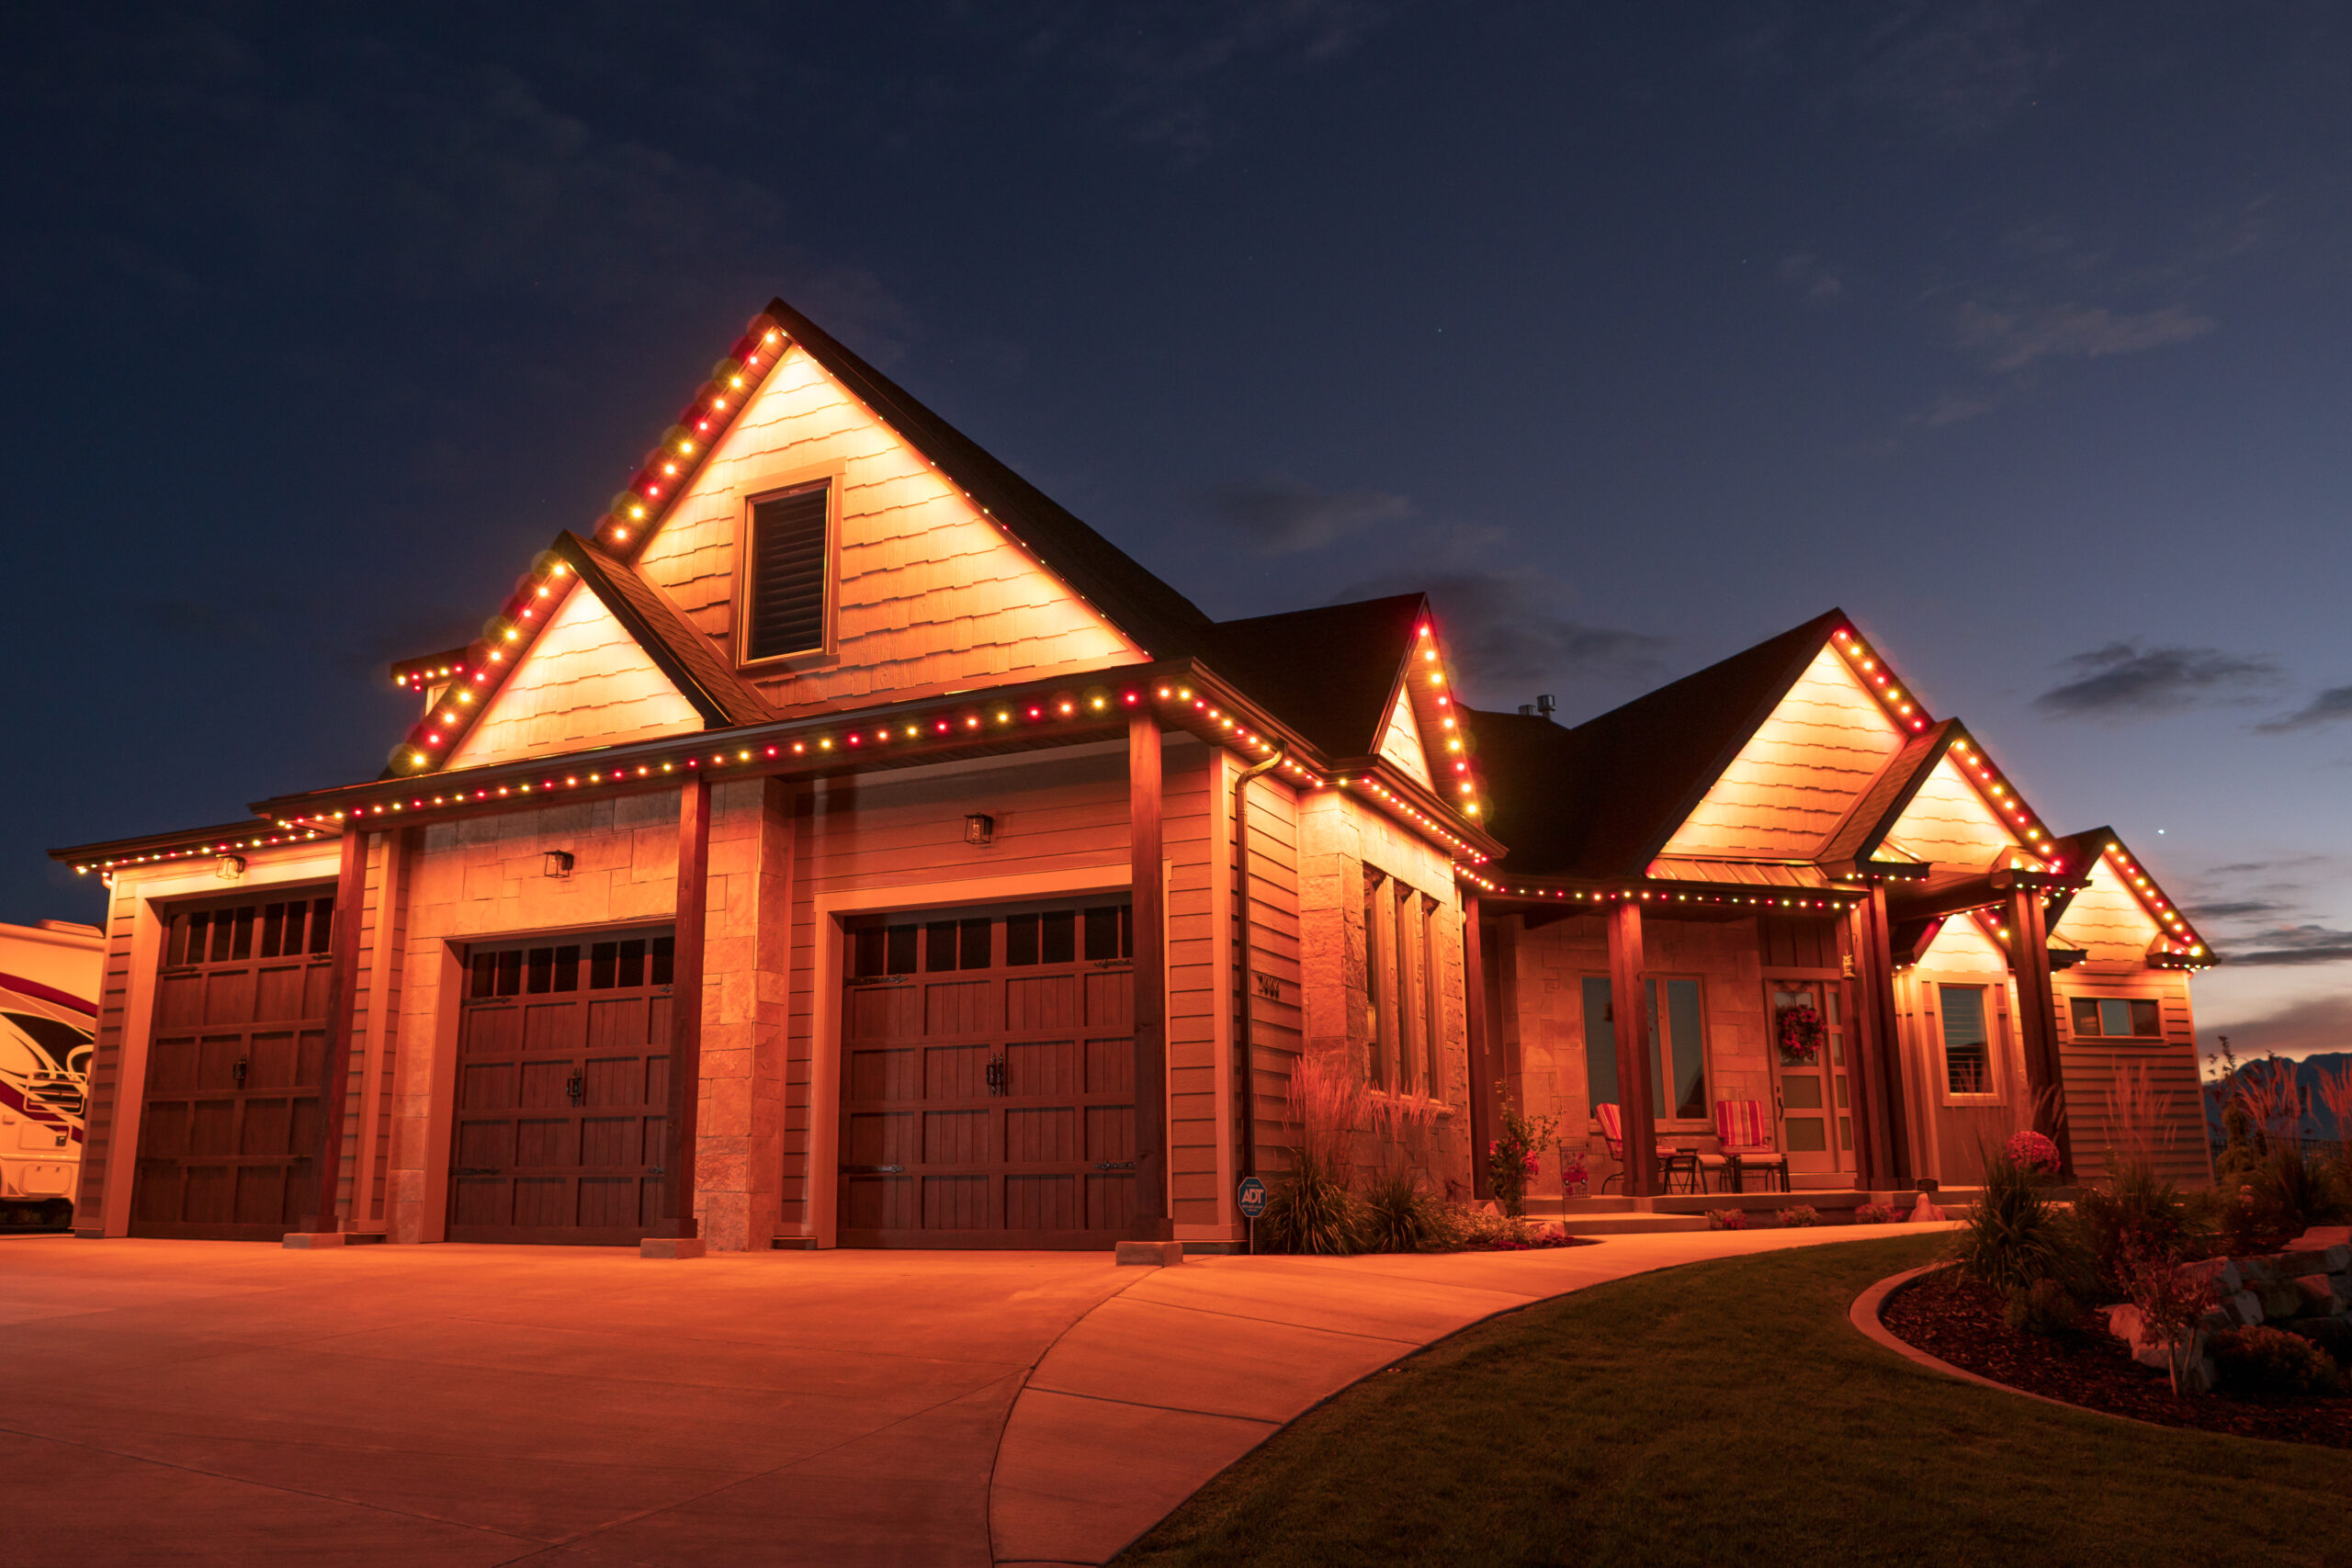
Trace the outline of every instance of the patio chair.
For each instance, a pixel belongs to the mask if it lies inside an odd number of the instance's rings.
[[[1593,1108],[1610,1157],[1618,1163],[1617,1172],[1602,1180],[1600,1190],[1605,1191],[1611,1181],[1623,1183],[1625,1171],[1621,1107],[1615,1102],[1600,1102]],[[1666,1189],[1670,1191],[1677,1174],[1685,1178],[1688,1190],[1697,1191],[1699,1183],[1697,1157],[1684,1151],[1652,1145]]]
[[[1721,1153],[1700,1155],[1701,1171],[1714,1173],[1716,1191],[1724,1191],[1724,1177],[1730,1176],[1745,1191],[1745,1175],[1753,1169],[1777,1173],[1781,1191],[1790,1191],[1787,1156],[1773,1145],[1761,1102],[1751,1100],[1714,1101],[1714,1120]]]

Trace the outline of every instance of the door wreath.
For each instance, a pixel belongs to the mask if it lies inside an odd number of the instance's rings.
[[[1781,1010],[1779,1015],[1781,1054],[1784,1064],[1810,1064],[1817,1060],[1826,1034],[1826,1027],[1819,1012],[1811,1006],[1799,1005]]]

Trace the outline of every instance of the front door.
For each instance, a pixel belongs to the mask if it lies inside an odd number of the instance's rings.
[[[467,995],[461,1009],[447,1238],[454,1242],[633,1245],[659,1217],[663,1190],[673,951],[669,933],[639,931],[627,935],[477,947],[469,952]]]
[[[312,1219],[334,899],[321,889],[296,889],[177,909],[166,919],[144,1093],[130,1232],[141,1236],[275,1241]]]
[[[1775,1111],[1792,1185],[1810,1178],[1815,1186],[1839,1185],[1855,1168],[1849,1075],[1849,1034],[1846,987],[1840,980],[1768,980],[1768,1054],[1774,1065]]]
[[[1124,1235],[1134,1213],[1136,1184],[1133,1091],[1132,936],[1127,904],[1103,900],[1003,911],[977,910],[865,919],[846,933],[838,1239],[844,1247],[1108,1247]]]

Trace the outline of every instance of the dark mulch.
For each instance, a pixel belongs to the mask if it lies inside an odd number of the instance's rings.
[[[1894,1292],[1883,1304],[1881,1319],[1899,1338],[1967,1371],[2049,1398],[2163,1425],[2340,1448],[2352,1448],[2352,1397],[2286,1397],[2222,1392],[2203,1396],[2176,1397],[2164,1373],[2139,1366],[2121,1340],[2100,1330],[2078,1335],[2041,1336],[2012,1330],[2004,1319],[2002,1298],[1991,1289],[1939,1271]]]

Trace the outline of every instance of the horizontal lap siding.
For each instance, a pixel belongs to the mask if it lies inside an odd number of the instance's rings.
[[[1802,859],[1814,853],[1903,742],[1894,721],[1840,655],[1825,647],[1668,842],[1663,852],[1670,855]]]
[[[1214,859],[1219,852],[1217,828],[1225,819],[1215,782],[1222,773],[1207,747],[1171,736],[1164,747],[1162,834],[1167,873],[1167,1041],[1170,1102],[1169,1145],[1171,1216],[1182,1224],[1212,1224],[1221,1216],[1221,1151],[1219,1015],[1224,1005],[1215,939],[1222,924],[1216,897],[1224,879],[1215,874]]]
[[[2204,1185],[2211,1177],[2188,976],[2183,972],[2150,969],[2139,962],[2091,959],[2062,973],[2056,979],[2056,1006],[2073,1151],[2076,1168],[2086,1179],[2105,1173],[2110,1148],[2137,1144],[2147,1146],[2160,1172],[2180,1181]],[[2159,1003],[2162,1043],[2076,1038],[2072,1028],[2071,999],[2076,996],[2154,998]],[[2123,1080],[2128,1071],[2144,1084],[2154,1101],[2136,1105]]]
[[[138,906],[136,879],[119,874],[109,901],[106,926],[107,939],[87,1090],[84,1151],[74,1222],[78,1227],[97,1227],[102,1222],[107,1175],[107,1167],[123,1086],[122,1063],[131,977],[131,948]]]
[[[1305,1046],[1303,1009],[1301,827],[1296,791],[1263,776],[1250,786],[1247,931],[1236,932],[1227,916],[1228,941],[1245,946],[1238,982],[1250,1018],[1253,1044],[1250,1080],[1257,1140],[1256,1168],[1268,1175],[1283,1168],[1287,1157],[1281,1150],[1291,1069]],[[1252,974],[1270,975],[1281,983],[1282,1000],[1260,997]]]
[[[830,468],[842,473],[836,658],[825,666],[757,680],[766,698],[787,716],[920,693],[955,690],[1144,661],[1145,656],[1060,581],[1038,566],[942,475],[828,377],[803,351],[788,351],[645,548],[639,566],[726,654],[731,649],[737,541],[746,500],[784,479]]]

